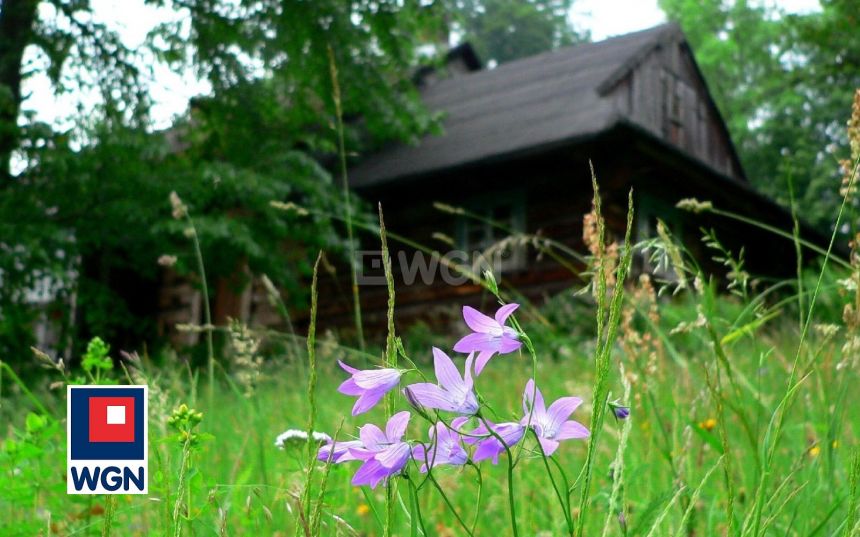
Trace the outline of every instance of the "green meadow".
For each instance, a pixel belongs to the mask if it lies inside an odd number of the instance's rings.
[[[591,290],[567,293],[538,308],[524,303],[514,317],[525,344],[518,352],[494,357],[475,383],[483,414],[496,422],[520,420],[525,382],[534,376],[547,402],[573,394],[585,402],[570,416],[593,430],[590,438],[565,441],[546,461],[530,435],[517,444],[494,465],[488,460],[473,465],[433,467],[428,478],[415,460],[375,490],[349,484],[361,461],[326,464],[315,459],[319,442],[303,440],[300,432],[276,447],[275,438],[287,429],[322,431],[340,440],[353,440],[366,422],[383,426],[391,411],[412,411],[406,438],[426,443],[432,412],[417,412],[396,390],[370,412],[354,417],[349,414],[355,399],[336,391],[347,377],[337,359],[365,369],[381,364],[415,365],[432,380],[431,345],[440,346],[462,369],[463,357],[450,351],[457,337],[417,326],[389,340],[392,345],[359,351],[330,333],[295,335],[250,330],[239,325],[216,329],[215,339],[227,342],[213,362],[214,384],[206,381],[206,368],[193,368],[175,356],[126,355],[120,366],[106,358],[118,355],[94,341],[77,369],[47,363],[44,377],[24,383],[5,362],[2,371],[3,438],[0,463],[0,534],[18,535],[514,535],[513,506],[517,535],[822,535],[856,535],[859,467],[856,401],[857,370],[856,263],[823,262],[791,282],[765,283],[743,278],[717,282],[680,260],[674,281],[661,283],[641,275],[595,299],[607,280],[600,261]],[[147,383],[149,387],[149,496],[67,496],[65,478],[65,383]],[[495,282],[489,279],[483,311],[492,312],[497,306]],[[667,253],[678,247],[671,243],[639,245],[648,252]],[[629,417],[617,420],[609,403],[630,407]]]

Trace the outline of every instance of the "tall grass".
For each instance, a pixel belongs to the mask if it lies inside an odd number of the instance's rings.
[[[815,310],[816,304],[826,272],[827,266],[842,223],[842,218],[848,204],[856,179],[860,156],[854,164],[847,188],[834,224],[829,244],[824,256],[821,269],[809,303],[808,308],[795,353],[785,391],[777,406],[765,435],[764,444],[766,453],[761,470],[761,476],[758,486],[754,513],[750,534],[759,535],[763,513],[764,494],[769,478],[773,471],[774,458],[785,423],[787,413],[793,403],[795,395],[802,382],[807,378],[808,374],[797,380],[798,369]],[[849,268],[854,269],[849,263]],[[749,533],[744,531],[744,535]]]
[[[356,334],[359,348],[364,351],[365,346],[358,280],[358,270],[355,252],[355,241],[353,229],[353,212],[347,171],[341,91],[338,76],[337,66],[333,49],[331,45],[327,48],[332,88],[332,96],[335,109],[339,170],[343,195],[350,267],[351,271],[351,288],[353,303],[353,311]]]
[[[387,329],[383,359],[383,365],[387,368],[397,368],[397,354],[394,318],[395,298],[394,281],[381,203],[378,208],[382,260],[388,296],[386,306],[386,325]],[[391,536],[394,522],[394,494],[396,494],[396,480],[389,480],[386,486],[386,514],[383,535],[387,537]],[[394,414],[395,404],[393,394],[389,393],[385,395],[384,405],[386,422]]]
[[[630,397],[631,419],[620,427],[607,427],[594,453],[591,496],[584,524],[584,535],[691,535],[718,535],[726,533],[725,487],[711,472],[722,470],[719,436],[699,425],[712,415],[701,394],[709,392],[695,362],[709,363],[714,357],[696,332],[669,336],[689,366],[686,370],[670,360],[648,378],[625,375],[633,384]],[[165,443],[159,430],[164,416],[153,411],[150,448],[154,462],[160,453],[165,462],[152,466],[172,478],[168,484],[151,476],[150,498],[117,499],[112,525],[114,535],[134,534],[134,528],[148,527],[151,534],[173,534],[173,526],[159,515],[168,500],[170,512],[180,494],[192,500],[188,513],[183,506],[178,517],[190,535],[222,530],[229,535],[271,535],[295,526],[299,514],[293,494],[300,498],[306,479],[306,442],[278,451],[270,445],[274,436],[286,428],[303,423],[310,408],[303,365],[269,363],[257,392],[262,414],[254,430],[242,394],[217,384],[215,408],[204,408],[206,419],[200,426],[216,438],[200,447],[196,472],[180,479],[181,454]],[[821,524],[818,535],[848,535],[856,522],[860,460],[852,448],[860,422],[856,413],[848,411],[836,454],[836,482],[819,491],[813,484],[826,481],[822,455],[813,459],[805,440],[805,428],[828,422],[832,412],[826,405],[806,404],[797,411],[786,415],[786,428],[773,462],[778,481],[765,497],[760,535],[809,535]],[[9,459],[10,449],[4,446],[0,468],[0,533],[11,536],[36,533],[8,528],[43,521],[35,517],[36,509],[48,509],[61,532],[85,532],[86,520],[77,518],[87,504],[80,498],[67,497],[55,470],[64,466],[63,432],[57,430],[41,439],[30,435],[43,452],[34,459]],[[331,465],[314,471],[313,498],[311,535],[383,535],[386,493],[368,492],[367,497],[349,485],[353,468]],[[526,456],[517,463],[516,501],[529,507],[517,512],[522,535],[559,535],[567,532],[541,458]],[[434,477],[447,496],[418,494],[425,535],[465,535],[445,501],[460,513],[473,513],[476,497],[471,468],[434,470]],[[569,357],[561,360],[541,360],[538,370],[545,392],[587,392],[595,377],[584,342],[571,335],[544,335],[540,326],[524,319],[523,329]],[[496,467],[485,465],[481,506],[474,535],[510,535],[505,463]],[[750,372],[759,368],[758,350],[774,347],[783,354],[793,347],[790,324],[786,319],[737,341],[733,348],[734,370]],[[522,387],[519,379],[531,372],[531,365],[510,359],[487,371],[482,396],[500,403]],[[316,399],[316,428],[331,431],[335,437],[347,439],[357,420],[343,418],[350,403],[339,395]],[[737,463],[732,468],[747,499],[737,504],[744,515],[752,512],[757,470],[752,447],[746,442],[734,442]],[[318,393],[331,393],[342,379],[333,361],[353,350],[317,340]],[[669,429],[670,440],[687,427],[694,431],[686,449],[684,439],[667,449],[675,465],[686,472],[681,484],[661,454],[661,426],[654,416],[657,409]],[[187,398],[188,376],[171,369],[150,371],[173,401]],[[696,319],[696,309],[691,300],[663,306],[661,329],[668,331],[682,319]],[[268,485],[263,485],[263,468],[247,451],[259,436],[277,458],[268,468]],[[780,401],[785,376],[767,375],[756,390],[763,400]],[[562,446],[559,456],[575,467],[586,459],[586,444]],[[395,516],[391,529],[392,535],[410,535],[412,518]],[[715,306],[719,319],[728,318],[738,305],[722,298]],[[730,411],[725,422],[730,436],[741,438],[744,433]],[[814,402],[830,386],[807,383],[804,388]],[[36,407],[23,396],[11,403],[21,415]],[[619,360],[628,365],[641,357],[621,354]],[[102,515],[94,514],[88,523],[103,527]],[[55,396],[37,389],[33,395],[51,401]],[[651,382],[652,403],[642,385]],[[843,498],[836,511],[827,518],[837,498]],[[624,514],[625,534],[618,519],[619,508]],[[384,419],[381,409],[367,420]],[[628,430],[626,440],[616,435],[616,430]],[[857,371],[842,371],[856,381]],[[11,474],[18,467],[25,481]],[[23,418],[10,419],[17,429]],[[403,513],[395,496],[395,513]],[[811,344],[823,343],[817,334]],[[621,456],[623,470],[614,464]]]
[[[171,202],[173,206],[173,215],[177,220],[184,219],[187,224],[186,234],[191,240],[200,281],[203,305],[204,325],[202,329],[205,333],[209,395],[209,402],[212,403],[213,399],[215,376],[215,355],[213,339],[214,326],[212,321],[208,286],[202,250],[197,230],[188,208],[175,192],[171,192]]]
[[[858,502],[860,502],[860,445],[855,446],[850,469],[850,498],[848,506],[848,516],[844,528],[844,536],[857,535]]]
[[[606,303],[607,281],[605,255],[598,255],[597,282],[597,306],[596,310],[597,328],[597,343],[594,354],[595,376],[592,393],[593,401],[590,429],[591,433],[583,473],[583,482],[580,496],[579,511],[575,534],[581,537],[584,533],[585,523],[592,483],[595,457],[599,439],[601,435],[609,396],[609,374],[611,367],[611,357],[620,320],[624,294],[624,286],[632,257],[631,235],[634,215],[633,204],[633,195],[632,190],[628,196],[627,222],[621,259],[617,269],[616,282],[608,308]],[[605,251],[605,225],[601,213],[601,203],[597,179],[592,167],[592,181],[594,193],[593,206],[597,216],[598,234],[598,246],[601,253]]]
[[[317,447],[313,440],[313,434],[315,430],[316,412],[316,391],[317,379],[316,356],[316,328],[318,305],[318,280],[319,266],[323,255],[320,251],[314,264],[311,288],[311,301],[307,342],[308,369],[307,396],[308,403],[306,455],[307,475],[300,505],[304,510],[304,517],[299,518],[307,536],[309,537],[314,526],[314,519],[310,499],[314,473]]]
[[[608,260],[599,189],[593,176],[598,235],[593,274],[594,305],[572,298],[559,298],[540,308],[532,305],[511,320],[524,342],[525,356],[500,358],[480,377],[481,397],[492,417],[520,412],[510,394],[521,393],[523,377],[539,378],[544,392],[584,394],[591,403],[589,442],[564,444],[557,456],[546,457],[541,448],[505,447],[502,464],[433,469],[425,477],[413,470],[379,491],[357,490],[349,484],[354,467],[317,462],[314,430],[331,431],[336,439],[351,439],[356,424],[389,418],[398,407],[393,397],[359,421],[345,415],[350,402],[333,390],[343,377],[334,360],[345,357],[380,357],[384,367],[397,367],[401,359],[422,374],[427,365],[405,349],[428,346],[395,333],[395,287],[388,240],[398,236],[386,229],[381,206],[377,225],[366,224],[381,240],[387,293],[385,338],[366,352],[317,333],[319,256],[314,268],[307,339],[258,330],[258,338],[287,343],[290,351],[270,357],[250,405],[226,366],[209,386],[215,396],[204,405],[206,421],[191,419],[195,411],[180,406],[170,417],[185,416],[178,438],[167,430],[167,408],[195,399],[196,372],[177,368],[154,368],[146,358],[132,362],[125,376],[158,386],[160,404],[153,404],[151,449],[154,470],[150,498],[108,499],[101,511],[83,499],[64,496],[55,470],[64,464],[63,433],[53,411],[63,400],[44,386],[27,386],[4,361],[0,368],[13,383],[3,388],[15,394],[14,407],[1,409],[12,425],[0,453],[0,535],[33,534],[47,511],[58,532],[74,534],[102,528],[103,534],[274,534],[290,527],[298,535],[627,535],[855,535],[860,491],[860,452],[857,448],[858,414],[849,410],[848,387],[857,381],[857,370],[832,364],[857,360],[833,329],[820,326],[822,297],[840,301],[829,282],[845,276],[843,265],[829,263],[836,233],[810,286],[801,272],[794,285],[797,295],[775,299],[773,290],[741,286],[726,296],[669,233],[642,247],[658,249],[680,275],[673,285],[685,287],[675,298],[653,299],[645,312],[635,297],[646,289],[644,282],[624,284],[632,261],[633,196],[628,196],[627,227],[617,267]],[[606,417],[612,392],[619,389],[632,417],[611,427]],[[297,426],[305,429],[307,439],[278,451],[270,444],[280,431]],[[596,334],[583,335],[574,329],[575,308],[594,318]],[[477,276],[489,294],[504,302],[505,284]],[[718,254],[739,273],[743,264],[723,248]],[[277,459],[245,456],[254,444]],[[803,309],[801,326],[788,318],[791,306]],[[410,438],[424,438],[419,425],[411,426]],[[800,242],[797,225],[790,237],[798,251]],[[307,363],[283,359],[306,354]],[[571,495],[578,492],[578,509],[572,509]],[[580,471],[573,481],[566,476],[572,467]],[[74,381],[63,371],[61,382]]]

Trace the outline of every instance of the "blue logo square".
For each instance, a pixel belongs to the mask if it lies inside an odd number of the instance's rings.
[[[69,405],[70,432],[69,445],[71,460],[144,460],[146,453],[144,433],[145,427],[145,388],[136,386],[115,386],[100,388],[70,386],[68,405]],[[90,398],[127,397],[134,398],[134,416],[129,418],[134,421],[134,442],[90,442]]]

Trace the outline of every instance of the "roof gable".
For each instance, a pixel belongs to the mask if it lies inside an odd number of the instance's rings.
[[[425,137],[417,146],[395,145],[359,163],[351,172],[352,186],[365,187],[403,177],[423,175],[451,168],[558,146],[594,136],[619,124],[631,123],[692,155],[723,175],[742,180],[743,174],[724,125],[709,94],[680,29],[673,23],[599,42],[566,47],[504,64],[494,69],[477,71],[437,82],[421,91],[428,109],[444,113],[443,134]],[[681,135],[666,118],[672,106],[676,86],[683,108],[685,101],[692,112],[680,114]],[[662,87],[670,81],[671,91]],[[685,120],[690,122],[685,132],[683,126]]]
[[[672,31],[668,31],[649,47],[644,47],[616,72],[601,83],[596,90],[606,99],[612,100],[619,121],[631,123],[645,130],[681,152],[700,161],[721,175],[737,180],[747,181],[729,133],[683,34],[677,26],[671,25]]]

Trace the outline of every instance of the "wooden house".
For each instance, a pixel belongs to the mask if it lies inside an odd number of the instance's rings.
[[[428,135],[415,146],[395,145],[351,163],[349,173],[352,190],[374,207],[381,203],[390,233],[411,239],[410,245],[391,239],[399,323],[420,317],[434,322],[454,317],[462,303],[478,303],[486,296],[476,284],[442,275],[445,267],[437,264],[428,278],[416,273],[416,243],[442,252],[470,253],[487,249],[507,237],[522,237],[508,242],[496,267],[505,281],[531,299],[542,299],[581,285],[570,268],[537,251],[526,238],[543,237],[583,253],[583,216],[591,210],[592,190],[589,162],[599,179],[610,236],[618,239],[623,235],[628,191],[633,188],[636,212],[634,238],[640,240],[653,236],[658,217],[692,250],[708,257],[702,250],[700,228],[713,228],[724,245],[737,254],[743,247],[749,272],[777,278],[792,275],[796,263],[793,243],[752,227],[709,215],[684,212],[674,207],[679,200],[693,197],[787,230],[793,228],[790,212],[751,188],[731,139],[682,31],[673,23],[599,42],[575,45],[504,64],[492,69],[483,68],[467,44],[451,51],[447,70],[421,72],[420,90],[428,109],[442,113],[442,134]],[[378,238],[361,234],[362,277],[360,289],[363,314],[368,326],[384,326],[386,291],[381,275]],[[348,269],[343,266],[336,281],[321,288],[321,325],[350,326],[352,311]],[[268,324],[276,319],[259,284],[248,290],[237,315],[254,324]],[[806,239],[827,244],[815,230],[803,226]],[[438,209],[438,203],[467,210],[467,214]]]
[[[482,70],[470,50],[455,50],[451,56],[456,65],[448,77],[437,75],[422,85],[422,96],[429,109],[443,113],[443,134],[428,136],[415,146],[395,145],[357,163],[350,171],[350,185],[366,202],[382,205],[388,230],[434,248],[472,253],[519,233],[524,244],[511,240],[501,264],[501,276],[522,294],[536,300],[582,285],[568,269],[528,244],[527,237],[548,237],[582,253],[583,216],[591,209],[592,190],[589,162],[593,164],[602,192],[611,237],[623,237],[628,191],[633,188],[636,211],[634,237],[638,241],[654,235],[657,217],[707,264],[708,253],[703,250],[701,228],[714,229],[720,241],[737,255],[742,247],[749,272],[775,278],[790,276],[796,267],[794,243],[758,229],[721,218],[682,211],[674,207],[679,200],[693,197],[787,230],[793,228],[789,211],[752,189],[726,127],[681,29],[675,24],[668,24],[595,43],[571,46]],[[479,301],[480,288],[473,284],[451,285],[438,276],[429,285],[422,280],[403,282],[416,267],[403,267],[403,261],[414,262],[409,247],[392,241],[399,318],[444,316],[461,303]],[[381,323],[385,287],[368,285],[361,288],[365,317],[369,324]],[[328,319],[350,314],[342,297],[328,312]],[[379,263],[365,253],[364,275],[379,275]],[[434,201],[466,209],[471,215],[439,211]],[[803,233],[814,242],[826,244],[824,237],[804,225]],[[371,250],[377,246],[366,236],[361,247]]]

